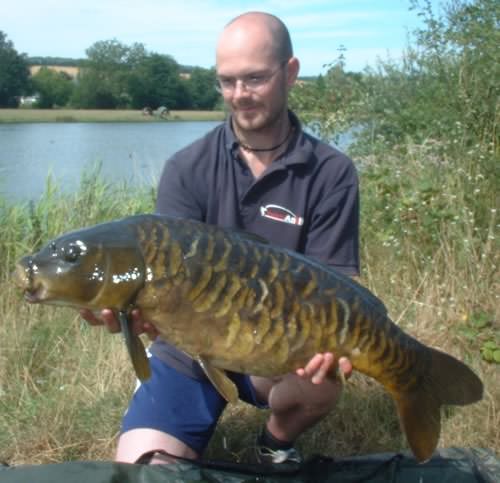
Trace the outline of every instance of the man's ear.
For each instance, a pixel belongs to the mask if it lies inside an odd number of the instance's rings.
[[[295,57],[293,57],[288,60],[287,65],[287,81],[288,87],[292,87],[295,83],[298,76],[300,65],[299,60]]]

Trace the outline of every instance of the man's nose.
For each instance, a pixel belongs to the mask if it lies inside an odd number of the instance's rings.
[[[238,97],[245,96],[250,94],[250,92],[246,85],[244,81],[240,79],[237,79],[234,86],[233,95],[234,97]]]

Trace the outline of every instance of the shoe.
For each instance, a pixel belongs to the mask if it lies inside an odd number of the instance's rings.
[[[261,446],[255,446],[255,453],[257,461],[262,464],[281,464],[300,465],[303,461],[301,456],[297,450],[293,447],[285,450],[273,450],[269,448]]]

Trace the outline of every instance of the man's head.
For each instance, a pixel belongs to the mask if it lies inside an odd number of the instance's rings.
[[[289,33],[283,22],[273,15],[259,12],[249,12],[237,17],[227,24],[219,39],[216,56],[217,72],[224,100],[231,110],[236,127],[242,131],[263,131],[281,120],[286,113],[288,92],[296,80],[299,67],[298,60],[294,57]]]

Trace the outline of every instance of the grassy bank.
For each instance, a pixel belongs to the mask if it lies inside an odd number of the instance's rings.
[[[485,397],[479,404],[444,411],[440,446],[471,446],[491,448],[500,454],[500,390],[498,365],[487,361],[485,346],[499,345],[498,222],[495,201],[498,181],[494,175],[495,153],[479,146],[466,155],[461,148],[443,155],[442,146],[432,144],[406,145],[404,150],[379,147],[369,156],[360,158],[362,197],[362,281],[385,302],[394,321],[421,340],[446,351],[467,362],[485,382]],[[8,205],[0,200],[0,321],[0,460],[12,463],[54,462],[72,459],[111,459],[121,416],[134,387],[134,376],[121,338],[82,323],[73,310],[26,305],[8,279],[16,259],[57,234],[70,229],[152,209],[154,193],[151,188],[133,191],[124,186],[114,188],[95,175],[87,175],[76,193],[65,195],[49,187],[41,200],[30,206]],[[316,453],[339,456],[406,449],[391,400],[378,384],[356,373],[347,387],[338,410],[299,439],[298,446],[307,456]],[[208,456],[244,458],[266,413],[242,404],[228,407],[208,449]]]
[[[155,115],[143,115],[142,111],[138,110],[88,110],[66,109],[0,109],[0,123],[27,123],[50,122],[155,122],[178,121],[217,121],[225,119],[223,111],[171,111],[167,117],[161,118]]]

